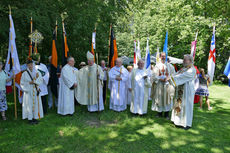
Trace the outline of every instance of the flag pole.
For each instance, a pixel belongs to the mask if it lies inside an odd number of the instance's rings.
[[[30,26],[30,32],[32,35],[33,29],[33,24],[32,15],[31,13]],[[29,54],[31,57],[32,53],[32,47],[33,49],[32,44],[32,37],[30,40],[30,49]]]
[[[195,40],[196,42],[197,40],[198,34],[198,30],[196,33]]]
[[[15,75],[14,69],[13,70],[13,83],[14,97],[15,112],[15,119],[17,119],[17,110],[16,95],[15,80],[14,74]],[[11,8],[9,4],[9,15],[11,15]],[[11,56],[13,51],[13,46],[11,43]],[[14,61],[12,58],[12,66],[14,67]],[[12,25],[11,20],[10,19],[10,29]],[[12,33],[10,33],[10,39],[12,39]]]
[[[97,101],[98,108],[98,112],[100,112],[99,105],[99,83],[98,72],[99,74],[98,67],[98,53],[96,53],[96,58],[97,66],[96,75],[97,79],[96,77],[97,83],[97,100],[98,102]]]
[[[107,68],[109,65],[109,61],[110,51],[110,47],[111,43],[110,45],[111,37],[111,35],[112,23],[110,25],[109,36],[109,40],[108,53],[108,63]],[[106,103],[107,100],[106,95],[107,95],[108,83],[109,78],[108,75],[108,69],[106,73],[107,75],[106,84],[106,88],[105,92],[106,90],[105,97],[105,102],[104,102],[106,106],[107,101]]]
[[[56,20],[55,30],[56,34],[56,39],[57,41],[57,18]],[[55,101],[51,100],[53,101],[53,109],[55,109]],[[55,43],[56,46],[56,41]],[[51,56],[51,58],[52,58],[52,57]],[[53,98],[53,97],[52,96],[52,98]]]
[[[98,60],[98,53],[96,51],[96,37],[95,39],[95,47],[94,52],[96,56],[96,60],[97,68],[96,73],[97,87],[97,98],[98,112],[100,112],[99,99],[100,101],[99,96],[99,82],[98,73],[99,75],[98,67],[98,63],[99,65]],[[97,23],[95,23],[95,27],[94,32],[96,32]]]
[[[57,18],[56,21],[55,29],[56,35],[56,41],[57,39],[57,29],[58,27],[57,22]]]

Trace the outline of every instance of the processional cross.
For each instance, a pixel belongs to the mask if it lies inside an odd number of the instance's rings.
[[[34,32],[29,35],[29,37],[32,41],[33,42],[35,43],[35,49],[37,49],[37,44],[41,42],[44,38],[40,32],[37,31],[39,30],[35,30]]]

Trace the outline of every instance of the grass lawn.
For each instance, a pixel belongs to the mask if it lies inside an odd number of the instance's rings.
[[[88,153],[100,153],[104,152],[109,153],[117,152],[128,153],[173,152],[173,153],[184,152],[202,152],[206,153],[211,152],[215,153],[230,152],[230,88],[225,85],[213,85],[210,89],[210,99],[213,111],[208,111],[206,106],[203,110],[198,110],[198,104],[195,104],[194,109],[193,128],[187,131],[175,127],[170,121],[163,119],[159,119],[154,117],[156,113],[150,110],[151,102],[149,102],[149,106],[148,115],[141,117],[132,115],[128,109],[124,112],[119,113],[109,110],[107,103],[105,112],[97,113],[88,113],[86,106],[77,106],[76,111],[74,115],[64,117],[56,114],[56,110],[50,110],[46,116],[42,119],[38,125],[29,125],[27,120],[21,120],[21,105],[18,106],[18,111],[19,119],[14,121],[14,106],[12,96],[8,97],[8,104],[9,108],[7,112],[8,121],[4,121],[0,120],[0,152],[6,153],[25,152],[65,152],[69,153],[73,152]]]

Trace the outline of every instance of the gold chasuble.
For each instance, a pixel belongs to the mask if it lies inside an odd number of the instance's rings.
[[[101,67],[96,65],[96,64],[91,65],[93,66],[89,66],[89,65],[84,67],[77,72],[77,76],[78,84],[77,88],[75,90],[75,96],[78,101],[81,105],[93,105],[98,104],[98,99],[97,84],[99,85],[99,89],[101,89],[103,86],[103,81],[101,81],[104,77],[104,73],[101,68]],[[99,78],[100,79],[97,79],[97,70],[98,68]],[[99,94],[100,96],[101,94],[102,90],[99,90]]]

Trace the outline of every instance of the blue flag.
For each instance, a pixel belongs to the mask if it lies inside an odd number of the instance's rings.
[[[165,52],[166,56],[166,61],[165,59],[166,63],[168,59],[167,60],[168,52],[168,30],[166,33],[165,41],[164,45],[163,52]]]
[[[224,71],[224,74],[228,77],[229,81],[229,88],[230,86],[230,56],[227,63],[227,64]]]
[[[151,63],[150,56],[149,43],[149,38],[147,38],[147,42],[146,51],[145,62],[145,66],[146,70],[150,71],[151,69]]]

